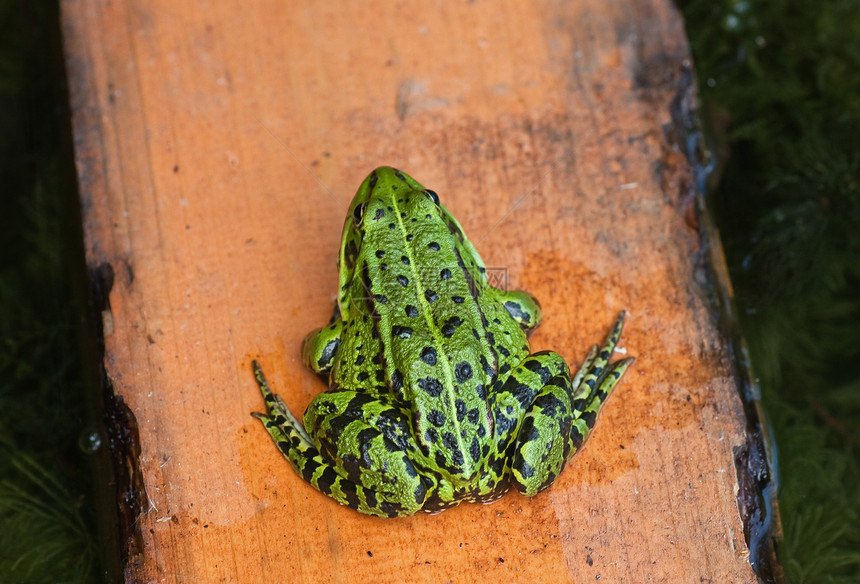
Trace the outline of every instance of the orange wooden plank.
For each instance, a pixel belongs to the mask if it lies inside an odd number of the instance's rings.
[[[692,170],[664,135],[681,65],[689,56],[680,18],[669,1],[406,3],[184,2],[157,0],[62,0],[62,9],[89,266],[110,265],[115,275],[105,333],[105,371],[138,426],[140,457],[129,462],[142,479],[148,504],[134,526],[125,568],[127,581],[192,582],[510,582],[754,582],[737,501],[733,449],[745,442],[744,418],[727,355],[693,271],[699,236],[684,220]],[[576,364],[622,308],[630,311],[622,345],[639,358],[610,401],[590,442],[550,490],[530,500],[512,493],[490,506],[464,505],[439,515],[392,519],[366,518],[325,498],[295,476],[250,412],[263,409],[249,363],[258,358],[292,410],[300,413],[324,385],[300,364],[300,340],[329,317],[337,283],[335,264],[345,207],[366,173],[381,164],[398,166],[440,194],[489,264],[541,300],[547,318],[532,340],[533,350],[553,348]]]

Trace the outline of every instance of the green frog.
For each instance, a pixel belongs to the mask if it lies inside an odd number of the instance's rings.
[[[347,212],[339,255],[339,295],[330,325],[310,333],[303,342],[303,362],[313,371],[328,378],[329,390],[316,396],[306,410],[303,425],[271,390],[257,361],[252,366],[266,405],[267,414],[254,413],[296,472],[320,492],[361,513],[386,517],[406,516],[421,511],[436,513],[466,501],[487,503],[496,500],[512,488],[530,497],[550,486],[591,433],[601,407],[633,359],[610,360],[623,328],[623,311],[600,347],[593,346],[574,377],[562,356],[552,351],[530,352],[527,336],[541,321],[541,307],[528,292],[491,287],[483,261],[456,219],[441,205],[438,195],[397,169],[384,167],[374,170],[360,186]]]

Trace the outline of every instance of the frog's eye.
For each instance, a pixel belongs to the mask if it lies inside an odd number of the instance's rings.
[[[432,201],[433,201],[436,206],[440,205],[440,201],[438,196],[436,192],[432,190],[426,188],[425,193]]]
[[[361,202],[354,208],[353,213],[353,217],[356,224],[360,224],[363,218],[366,208],[366,202]]]

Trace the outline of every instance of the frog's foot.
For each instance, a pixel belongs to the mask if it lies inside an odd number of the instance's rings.
[[[258,364],[253,361],[253,370],[266,404],[267,414],[253,413],[261,422],[279,449],[298,474],[313,487],[341,504],[366,514],[387,517],[411,515],[420,509],[426,498],[427,488],[406,456],[392,452],[392,444],[383,437],[380,431],[365,424],[359,428],[355,420],[345,431],[350,436],[357,432],[354,449],[359,457],[347,455],[340,459],[330,458],[329,448],[322,452],[315,445],[303,426],[290,411],[281,398],[272,392]]]
[[[571,431],[571,439],[573,446],[572,456],[586,440],[594,427],[598,414],[604,403],[624,373],[636,359],[631,356],[612,363],[609,362],[620,337],[626,312],[622,311],[618,316],[611,330],[607,335],[602,346],[594,345],[588,353],[583,364],[572,381],[574,401],[573,402],[574,418]]]
[[[263,372],[257,361],[253,360],[252,367],[254,375],[265,402],[267,413],[263,414],[254,411],[251,415],[261,420],[269,433],[283,452],[284,444],[296,448],[303,452],[314,448],[313,444],[302,425],[291,412],[279,395],[273,393],[270,388]]]
[[[535,297],[526,291],[518,290],[495,290],[498,299],[512,318],[528,333],[537,327],[540,323],[542,319],[542,310],[539,303]]]
[[[336,355],[341,343],[341,336],[343,329],[343,322],[339,316],[339,309],[336,304],[332,322],[327,326],[313,331],[305,337],[302,347],[302,359],[304,364],[317,374],[327,374],[331,369]]]

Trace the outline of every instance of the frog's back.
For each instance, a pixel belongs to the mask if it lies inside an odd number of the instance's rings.
[[[399,179],[391,169],[379,169],[372,193],[364,193],[361,228],[354,246],[354,274],[342,295],[341,309],[346,321],[361,320],[364,326],[347,326],[354,333],[345,335],[336,382],[341,386],[360,387],[369,380],[377,383],[374,391],[391,392],[404,411],[410,415],[414,438],[429,464],[456,482],[473,480],[488,452],[493,427],[487,397],[500,365],[492,330],[499,330],[502,307],[491,298],[483,264],[454,218],[439,204],[435,194]],[[515,325],[512,332],[521,336],[515,346],[525,345],[525,336]],[[375,348],[371,356],[367,346]]]

